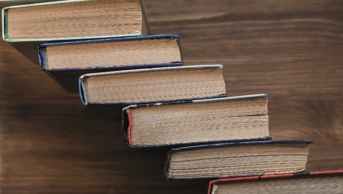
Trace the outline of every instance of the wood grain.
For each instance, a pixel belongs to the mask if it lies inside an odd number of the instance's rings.
[[[315,143],[311,149],[307,170],[319,170],[343,168],[343,71],[341,67],[343,60],[343,0],[290,0],[286,1],[264,0],[247,1],[217,0],[188,1],[182,0],[169,1],[145,0],[148,15],[153,33],[180,33],[183,58],[187,65],[200,64],[220,63],[224,65],[224,72],[228,95],[260,93],[268,93],[269,99],[270,130],[274,139],[313,139]],[[2,194],[85,193],[93,194],[106,193],[206,193],[208,180],[178,181],[165,181],[163,174],[163,168],[165,153],[136,151],[125,147],[119,124],[101,120],[84,108],[79,99],[78,95],[65,92],[48,76],[9,45],[0,41],[0,186]]]

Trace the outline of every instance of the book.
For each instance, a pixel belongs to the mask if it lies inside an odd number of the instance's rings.
[[[211,144],[207,144],[177,148],[171,149],[167,155],[165,167],[165,175],[167,179],[186,179],[209,178],[218,178],[238,176],[245,176],[276,173],[293,173],[305,171],[310,145],[313,141],[305,140],[301,141],[297,140],[281,140],[275,141],[267,140],[265,141],[252,141],[234,142]]]
[[[60,1],[10,6],[2,9],[2,36],[5,41],[9,43],[33,61],[38,64],[37,52],[37,48],[40,44],[48,42],[86,39],[105,38],[117,36],[130,36],[145,35],[149,34],[149,25],[146,17],[143,0],[104,0],[98,1],[76,0]]]
[[[125,141],[128,146],[132,148],[171,146],[191,144],[197,144],[234,141],[266,139],[270,139],[269,135],[267,97],[267,94],[254,94],[256,95],[235,96],[219,98],[205,99],[174,102],[131,105],[123,109],[123,129]]]
[[[295,193],[307,194],[318,193],[324,193],[337,194],[342,193],[343,189],[343,170],[334,170],[330,171],[306,172],[301,173],[279,174],[270,174],[254,176],[242,177],[238,177],[223,179],[214,180],[209,183],[208,194],[224,194],[228,193],[232,194],[251,193],[260,193],[271,194],[278,193],[282,194]]]
[[[89,73],[141,68],[172,66],[178,66],[183,65],[179,43],[179,36],[174,34],[163,34],[159,35],[122,37],[102,39],[72,41],[51,43],[46,43],[39,46],[39,56],[41,68],[58,82],[62,87],[71,92],[78,92],[78,79],[81,75]]]
[[[114,120],[121,120],[122,109],[127,105],[134,104],[160,102],[177,101],[181,101],[199,98],[206,98],[226,96],[226,91],[225,82],[222,73],[222,65],[197,65],[193,66],[165,67],[117,71],[96,73],[82,75],[79,79],[79,90],[82,103],[101,117]]]

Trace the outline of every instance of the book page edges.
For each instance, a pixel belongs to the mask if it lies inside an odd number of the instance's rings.
[[[222,97],[218,97],[199,99],[193,99],[190,101],[174,101],[171,103],[163,103],[159,102],[155,103],[140,103],[140,105],[136,104],[135,104],[130,105],[126,107],[121,111],[125,111],[127,109],[132,109],[148,107],[153,106],[165,106],[190,103],[197,103],[216,102],[224,101],[239,100],[246,99],[263,98],[267,98],[267,94],[253,94],[249,95],[236,96]]]
[[[8,38],[8,33],[6,32],[7,26],[7,21],[5,15],[8,9],[21,8],[26,7],[41,6],[57,4],[68,3],[82,2],[86,2],[88,0],[71,0],[67,1],[63,1],[49,2],[38,3],[23,5],[16,5],[2,8],[2,36],[4,41],[9,42],[34,42],[43,41],[41,42],[52,41],[73,40],[91,39],[100,38],[120,37],[131,36],[138,36],[142,35],[142,31],[137,31],[127,34],[113,35],[97,36],[75,37],[53,38],[45,38],[23,39],[14,39]],[[144,3],[140,0],[142,17],[142,29],[144,24],[143,23],[146,23],[148,32],[150,33],[150,29],[144,7]]]

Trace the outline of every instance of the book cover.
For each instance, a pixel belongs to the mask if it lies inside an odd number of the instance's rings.
[[[124,37],[115,37],[103,39],[93,39],[89,40],[69,41],[63,42],[47,43],[41,44],[38,48],[39,61],[41,68],[65,89],[70,92],[78,92],[78,80],[81,75],[91,73],[123,70],[144,68],[161,67],[178,66],[182,66],[183,64],[181,57],[180,44],[180,40],[178,35],[174,34],[161,34],[159,35],[140,36]],[[58,47],[66,45],[79,45],[86,49],[89,44],[91,46],[99,43],[100,47],[102,43],[109,44],[107,43],[128,42],[129,44],[133,44],[129,42],[135,41],[138,43],[143,41],[141,40],[158,40],[161,39],[167,40],[170,39],[175,41],[178,46],[178,51],[180,58],[178,61],[171,61],[164,63],[153,64],[140,63],[142,64],[120,65],[105,65],[100,62],[97,64],[90,64],[93,66],[83,67],[69,67],[55,68],[49,68],[47,64],[47,49],[50,49],[54,47]],[[111,60],[115,61],[125,57],[118,55],[114,50],[111,54]],[[98,55],[97,50],[95,50],[94,54],[88,54],[87,57],[94,58],[92,55]],[[147,53],[146,49],[143,54]],[[153,58],[152,54],[154,53],[150,53]],[[114,62],[110,64],[114,64]],[[71,58],[74,59],[75,57]]]

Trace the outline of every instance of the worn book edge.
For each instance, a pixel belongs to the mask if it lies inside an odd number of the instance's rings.
[[[295,173],[275,174],[267,174],[252,176],[236,177],[219,179],[210,181],[208,187],[208,194],[214,194],[214,193],[217,188],[213,186],[215,183],[230,182],[245,181],[254,180],[265,179],[284,178],[288,178],[295,177],[293,178],[308,177],[317,176],[336,175],[343,175],[343,170],[326,170],[328,171],[324,171],[304,172]]]

